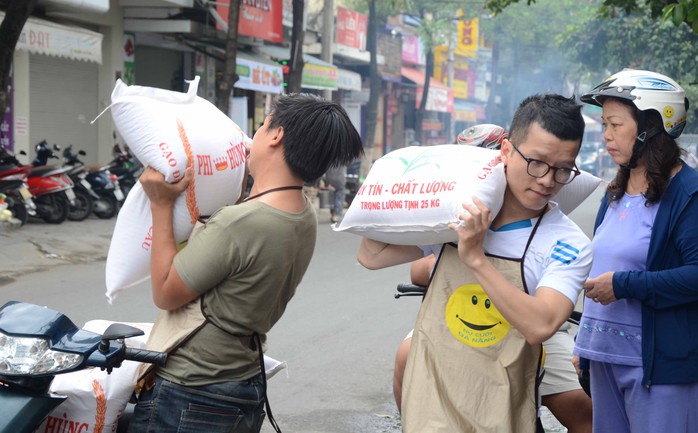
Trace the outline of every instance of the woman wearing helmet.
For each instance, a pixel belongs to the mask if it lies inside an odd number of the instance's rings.
[[[508,137],[508,135],[501,126],[493,124],[478,124],[463,130],[456,138],[456,144],[464,144],[491,149],[500,149],[503,140]]]
[[[584,313],[574,352],[589,361],[595,432],[698,432],[698,283],[698,173],[681,161],[681,150],[675,140],[685,127],[688,104],[684,90],[673,80],[659,73],[637,70],[622,70],[580,98],[584,102],[601,106],[606,148],[619,168],[602,201],[595,225],[593,266],[584,287],[586,294]]]

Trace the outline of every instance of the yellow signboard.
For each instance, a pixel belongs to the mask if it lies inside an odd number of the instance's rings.
[[[454,92],[454,98],[464,99],[468,99],[468,86],[467,75],[469,66],[466,59],[461,55],[454,55],[453,64],[453,79],[450,86]],[[448,85],[448,47],[443,45],[434,47],[434,78],[443,83]]]
[[[478,45],[478,18],[474,18],[470,20],[458,20],[458,32],[457,43],[455,51],[458,54],[470,57],[475,57]]]

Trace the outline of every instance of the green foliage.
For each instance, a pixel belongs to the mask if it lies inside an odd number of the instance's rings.
[[[608,18],[612,18],[621,13],[628,14],[634,12],[649,10],[653,19],[661,18],[665,22],[672,22],[676,27],[683,23],[688,25],[694,33],[698,34],[698,0],[603,0],[598,10],[601,17]],[[500,14],[508,7],[515,3],[519,3],[519,0],[485,0],[485,7],[495,14]],[[526,4],[530,5],[536,2],[536,0],[526,0]]]
[[[486,0],[484,6],[485,8],[489,9],[492,13],[496,15],[502,13],[506,8],[515,3],[518,3],[519,0]],[[526,0],[527,5],[530,5],[536,2],[536,0]]]
[[[668,21],[656,21],[649,7],[639,12],[620,12],[613,18],[603,18],[597,15],[585,21],[581,21],[561,41],[561,46],[569,56],[569,60],[580,65],[580,72],[589,77],[589,83],[581,90],[586,90],[611,74],[625,68],[645,69],[661,73],[671,77],[684,87],[693,107],[698,106],[698,36],[683,22],[676,26]],[[686,133],[698,131],[697,118],[693,109],[690,109]]]
[[[604,17],[614,17],[619,11],[626,14],[649,9],[652,18],[656,20],[661,17],[664,22],[672,22],[676,27],[683,23],[691,27],[693,32],[698,34],[698,0],[604,0],[599,12]]]
[[[536,0],[486,0],[484,6],[496,15],[489,22],[481,20],[481,27],[491,33],[509,56],[504,58],[500,71],[506,78],[500,86],[509,86],[503,93],[510,92],[515,95],[524,80],[529,94],[536,89],[530,82],[536,79],[536,71],[546,70],[549,81],[553,83],[555,74],[573,82],[579,93],[583,93],[611,74],[625,68],[647,69],[668,75],[684,87],[691,105],[686,133],[698,133],[698,69],[698,0],[590,0],[569,2],[565,0],[556,1]],[[543,65],[561,64],[560,68],[554,70]],[[512,103],[518,98],[512,95]]]

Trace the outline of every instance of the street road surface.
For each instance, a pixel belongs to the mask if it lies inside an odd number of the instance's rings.
[[[308,271],[283,317],[269,334],[267,355],[287,363],[289,367],[270,379],[268,395],[273,413],[284,433],[315,433],[400,432],[399,418],[392,397],[393,362],[396,348],[413,325],[420,303],[418,298],[393,299],[397,283],[408,282],[409,270],[407,265],[371,272],[358,265],[355,258],[360,239],[354,235],[333,232],[330,227],[328,210],[321,209],[316,251]],[[152,304],[148,282],[126,290],[110,305],[105,298],[104,267],[115,219],[106,221],[91,218],[82,222],[66,222],[60,225],[33,223],[9,233],[0,233],[0,304],[15,299],[47,306],[67,314],[78,326],[91,319],[103,319],[126,322],[153,322],[158,311]],[[600,188],[570,216],[590,235],[601,193]],[[544,414],[547,431],[565,431],[549,414]],[[272,427],[266,421],[262,432],[271,433]]]

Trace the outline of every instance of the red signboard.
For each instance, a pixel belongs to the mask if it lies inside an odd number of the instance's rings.
[[[238,25],[238,30],[239,34],[279,43],[283,43],[283,0],[242,0],[241,2]],[[230,0],[218,0],[216,4],[216,11],[227,24],[228,18]]]
[[[336,42],[338,44],[357,49],[364,52],[366,48],[367,27],[368,21],[367,16],[351,10],[346,9],[342,7],[338,7],[337,19]]]

